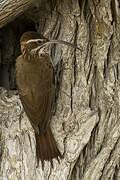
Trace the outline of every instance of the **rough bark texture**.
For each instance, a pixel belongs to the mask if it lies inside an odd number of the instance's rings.
[[[15,19],[18,15],[23,14],[24,11],[32,6],[37,0],[1,0],[0,3],[0,28],[2,27],[9,22]]]
[[[24,16],[17,20],[20,22],[28,22],[29,18],[29,25],[23,24],[9,29],[9,25],[0,32],[3,36],[11,31],[19,35],[34,24],[37,31],[49,38],[59,39],[74,43],[83,49],[82,53],[69,47],[59,45],[49,47],[50,54],[55,64],[59,63],[57,72],[58,82],[60,88],[56,106],[56,111],[52,118],[51,123],[52,130],[56,139],[59,149],[64,155],[64,159],[60,161],[60,164],[54,159],[54,168],[51,169],[50,163],[46,162],[44,173],[41,168],[41,164],[36,169],[35,143],[34,132],[24,112],[18,96],[17,91],[8,91],[3,88],[0,89],[0,112],[2,128],[2,161],[1,168],[2,172],[1,179],[6,180],[10,179],[21,180],[48,180],[69,180],[67,179],[76,180],[82,179],[85,180],[97,180],[120,179],[120,71],[120,47],[119,43],[120,35],[120,17],[119,2],[116,0],[103,0],[99,1],[95,0],[87,1],[67,0],[52,0],[47,3],[43,2],[39,5],[26,12]],[[1,52],[1,64],[5,65],[5,59],[9,65],[11,58],[14,65],[15,58],[20,52],[18,47],[17,53],[13,47],[19,42],[12,36],[15,43],[8,47],[9,51],[5,50],[6,44],[2,44]],[[11,88],[9,81],[8,83],[9,88]],[[3,74],[2,78],[5,80]]]

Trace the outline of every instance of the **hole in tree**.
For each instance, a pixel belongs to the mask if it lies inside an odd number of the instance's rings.
[[[16,58],[21,54],[20,49],[20,38],[23,33],[27,31],[36,31],[35,27],[35,23],[24,16],[21,16],[11,23],[10,23],[6,26],[0,30],[0,86],[5,88],[8,90],[16,90],[15,73],[15,66]]]

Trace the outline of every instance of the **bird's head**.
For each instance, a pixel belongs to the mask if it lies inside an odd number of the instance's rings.
[[[48,39],[44,37],[40,34],[36,32],[29,31],[27,32],[26,32],[22,35],[20,40],[21,50],[21,51],[23,55],[26,51],[30,53],[31,53],[31,51],[39,49],[37,48],[42,46],[44,46],[42,45],[49,41]]]
[[[22,54],[25,55],[26,53],[31,54],[35,54],[37,51],[39,54],[43,53],[45,48],[50,44],[63,44],[69,46],[70,46],[77,49],[81,51],[81,49],[77,47],[77,46],[65,41],[59,40],[50,40],[46,38],[40,34],[36,32],[30,31],[23,33],[23,35],[22,35],[20,40],[21,50]]]

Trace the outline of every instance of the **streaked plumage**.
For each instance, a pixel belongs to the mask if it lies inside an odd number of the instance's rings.
[[[36,149],[37,161],[38,163],[40,159],[42,163],[42,165],[44,164],[44,160],[49,160],[52,164],[52,159],[55,158],[62,157],[56,145],[56,143],[51,131],[49,122],[51,118],[51,114],[54,98],[55,91],[54,78],[54,72],[50,57],[46,53],[42,53],[42,49],[37,51],[37,47],[39,47],[48,41],[48,40],[39,34],[35,32],[27,32],[22,35],[20,42],[21,44],[21,49],[22,55],[17,58],[16,63],[16,82],[18,89],[19,94],[22,104],[30,122],[35,131],[36,143]],[[35,49],[35,51],[32,50]]]

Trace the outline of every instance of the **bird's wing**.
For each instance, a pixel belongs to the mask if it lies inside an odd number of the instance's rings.
[[[53,91],[55,90],[51,89],[53,90],[50,90],[42,96],[36,97],[34,99],[34,95],[32,98],[32,96],[30,93],[26,93],[28,94],[26,95],[19,94],[22,104],[27,115],[34,129],[36,129],[38,125],[40,130],[45,131],[50,121],[52,113],[52,109],[54,97]],[[30,96],[31,98],[31,102],[28,100]]]
[[[44,68],[42,69],[37,69],[37,67],[42,67],[39,65],[31,64],[31,66],[30,68],[30,64],[25,64],[25,63],[22,58],[18,60],[16,67],[16,81],[20,98],[25,111],[34,129],[36,129],[39,125],[39,129],[45,131],[48,125],[51,118],[52,104],[53,106],[55,87],[53,81],[54,76],[53,74],[53,70],[49,69],[46,69],[47,64],[44,64]],[[44,69],[44,73],[43,71]]]

